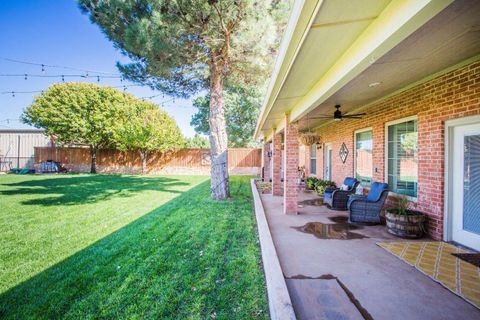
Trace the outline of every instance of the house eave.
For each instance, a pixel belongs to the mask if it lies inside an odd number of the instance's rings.
[[[284,33],[274,67],[267,90],[256,127],[254,137],[256,139],[260,138],[261,129],[273,105],[273,103],[285,80],[305,37],[313,22],[315,17],[324,0],[317,0],[313,1],[305,0],[299,0],[294,3],[287,26]]]

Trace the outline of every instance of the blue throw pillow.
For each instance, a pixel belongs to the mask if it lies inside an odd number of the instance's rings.
[[[352,189],[354,185],[357,181],[357,179],[355,178],[347,177],[346,179],[345,177],[344,184],[346,185],[350,188],[348,189]]]
[[[387,183],[383,183],[375,182],[373,183],[372,184],[370,190],[367,197],[367,201],[371,202],[375,202],[379,200],[384,190],[388,190],[388,185]]]

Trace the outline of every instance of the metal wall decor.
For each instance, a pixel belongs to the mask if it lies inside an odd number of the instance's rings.
[[[342,145],[339,151],[339,155],[341,160],[344,164],[346,160],[349,152],[345,144],[346,143],[342,143]]]

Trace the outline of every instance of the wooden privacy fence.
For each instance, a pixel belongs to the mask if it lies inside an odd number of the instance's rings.
[[[181,150],[164,153],[152,153],[148,155],[147,172],[153,174],[189,174],[210,175],[210,149],[181,149]],[[38,166],[40,162],[50,160],[57,161],[63,164],[69,171],[80,172],[89,172],[91,162],[90,149],[81,147],[67,148],[35,147],[35,165]],[[136,174],[141,173],[142,162],[138,152],[124,152],[116,150],[99,150],[97,153],[97,171],[103,173],[113,173]],[[232,148],[228,150],[228,165],[230,174],[243,175],[256,175],[260,174],[261,166],[261,149],[245,148]]]

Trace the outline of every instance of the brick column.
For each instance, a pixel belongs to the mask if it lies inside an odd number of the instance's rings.
[[[264,177],[264,181],[270,181],[270,159],[268,155],[268,154],[270,151],[270,144],[269,142],[265,142],[263,145],[263,159]]]
[[[282,153],[282,133],[275,134],[274,132],[272,139],[272,164],[273,168],[272,173],[272,194],[275,196],[281,196],[283,193],[281,178]]]
[[[285,135],[284,139],[285,143],[285,159],[284,163],[285,165],[284,172],[285,176],[284,179],[284,214],[297,214],[298,202],[297,204],[298,194],[298,180],[299,172],[298,174],[299,155],[298,132],[297,124],[289,123],[289,118],[286,114],[284,121],[285,121]]]

